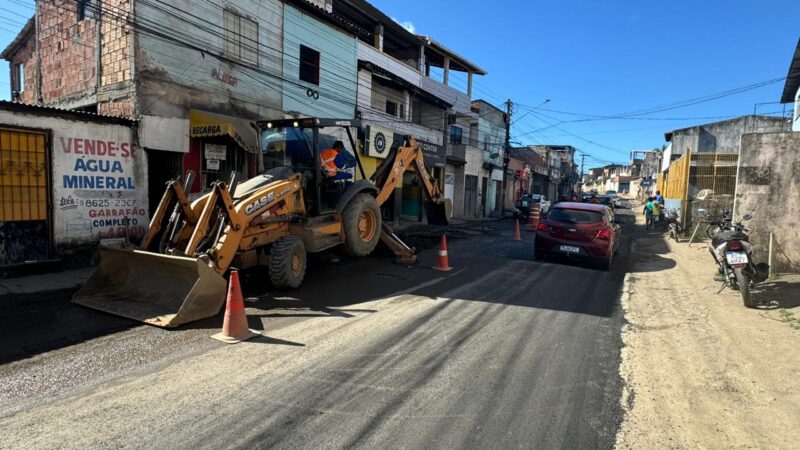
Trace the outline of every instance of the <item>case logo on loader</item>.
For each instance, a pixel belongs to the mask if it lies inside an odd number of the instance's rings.
[[[255,202],[249,205],[245,209],[245,214],[249,216],[255,214],[259,210],[270,203],[274,199],[275,195],[273,191],[268,194],[263,196]]]

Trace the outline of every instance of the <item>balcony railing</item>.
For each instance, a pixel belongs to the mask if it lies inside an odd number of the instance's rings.
[[[394,75],[449,104],[453,104],[453,109],[458,113],[465,113],[470,112],[471,102],[468,95],[423,75],[416,69],[404,62],[394,58],[363,42],[358,41],[357,56],[359,60],[367,61]]]
[[[466,144],[448,144],[446,147],[446,153],[448,157],[461,161],[466,161]]]

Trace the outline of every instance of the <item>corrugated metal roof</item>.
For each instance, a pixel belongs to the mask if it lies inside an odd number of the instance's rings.
[[[799,39],[791,62],[781,98],[781,103],[793,103],[795,100],[795,96],[800,86],[800,41]]]
[[[456,61],[460,65],[470,70],[478,75],[486,75],[487,73],[485,70],[463,57],[440,42],[428,36],[422,35],[417,35],[423,42],[445,54],[451,59]]]
[[[29,104],[7,101],[0,101],[0,110],[10,111],[41,115],[48,115],[96,122],[128,125],[132,125],[138,122],[138,119],[120,116],[103,115],[91,112],[67,109],[55,107]]]
[[[35,26],[35,16],[29,19],[14,39],[0,54],[0,58],[6,60],[10,60],[10,59],[16,51],[19,46],[25,41],[34,30]]]

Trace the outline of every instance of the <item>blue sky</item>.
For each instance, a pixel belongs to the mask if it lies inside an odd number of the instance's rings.
[[[676,109],[623,119],[559,122],[585,118],[574,114],[608,116],[643,110],[705,96],[786,76],[790,60],[800,35],[800,1],[617,1],[585,0],[579,1],[499,0],[493,3],[477,0],[372,0],[373,4],[399,21],[412,24],[417,33],[430,35],[487,70],[489,75],[477,78],[474,97],[499,103],[510,97],[517,106],[512,140],[526,144],[571,144],[591,155],[586,166],[595,166],[607,161],[625,162],[632,149],[649,149],[664,144],[663,132],[713,120],[701,118],[752,114],[755,103],[778,102],[783,85],[782,80],[747,92]],[[0,47],[5,47],[26,20],[22,17],[32,13],[33,0],[0,0]],[[0,98],[8,99],[10,89],[7,64],[0,65]],[[760,113],[780,112],[782,105],[759,105]],[[457,86],[465,84],[465,77],[456,75],[452,79]],[[548,98],[551,102],[534,111],[530,109]]]

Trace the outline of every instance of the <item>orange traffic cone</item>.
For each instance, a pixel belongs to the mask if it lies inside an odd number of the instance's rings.
[[[521,240],[519,219],[517,218],[515,221],[514,238],[512,238],[516,241],[520,241]]]
[[[529,215],[529,221],[525,228],[529,231],[535,231],[538,225],[539,220],[540,216],[540,206],[538,203],[534,203],[531,208]]]
[[[438,253],[438,261],[436,266],[434,266],[434,269],[442,271],[449,271],[453,269],[449,265],[449,261],[447,249],[446,237],[443,233],[441,240],[440,249]]]
[[[230,274],[229,286],[223,325],[221,332],[211,336],[212,338],[226,343],[233,344],[258,336],[259,334],[248,328],[247,321],[242,294],[239,281],[238,271],[233,270]]]

